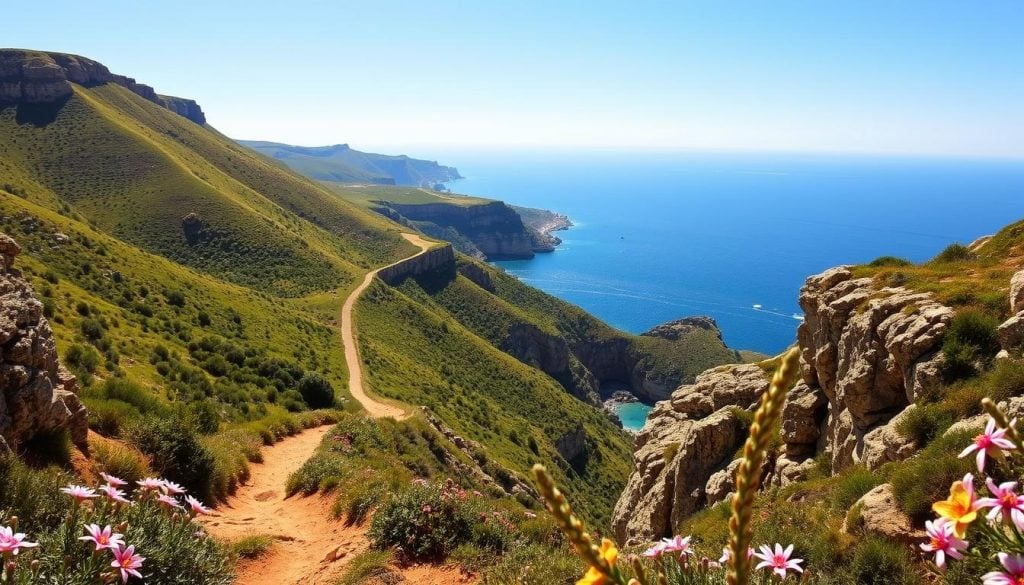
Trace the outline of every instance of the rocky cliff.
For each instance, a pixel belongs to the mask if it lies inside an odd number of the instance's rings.
[[[503,202],[495,201],[478,205],[461,205],[442,203],[408,204],[380,201],[376,210],[389,217],[412,226],[434,237],[451,241],[464,253],[479,259],[494,260],[532,258],[537,251],[550,251],[551,247],[537,235],[536,231],[528,228],[517,213]]]
[[[906,458],[916,450],[912,442],[894,431],[900,415],[908,411],[917,396],[935,391],[940,381],[940,343],[954,312],[928,295],[901,288],[880,288],[870,278],[854,278],[851,268],[840,267],[807,279],[798,299],[806,317],[798,331],[803,367],[802,380],[788,397],[780,431],[781,447],[766,467],[763,482],[779,486],[803,478],[817,455],[825,453],[835,473],[859,462],[873,470],[890,461]],[[736,413],[752,410],[768,383],[771,362],[762,365],[726,366],[707,371],[692,384],[677,388],[668,400],[658,404],[636,442],[633,473],[615,509],[613,527],[620,540],[645,540],[668,535],[679,521],[704,506],[723,500],[732,490],[736,450],[747,433]]]
[[[404,278],[418,276],[432,272],[445,272],[454,275],[456,267],[454,252],[451,245],[445,244],[431,248],[424,252],[411,258],[405,259],[380,270],[378,277],[387,284],[394,285]]]
[[[124,87],[149,101],[168,109],[198,124],[205,124],[205,117],[199,105],[194,100],[157,94],[152,87],[138,83],[135,79],[111,73],[107,67],[95,61],[75,55],[15,49],[0,49],[0,103],[14,103],[37,104],[60,102],[73,94],[72,83],[84,86],[91,86],[113,83]]]
[[[21,251],[14,239],[0,233],[0,452],[19,449],[38,434],[68,429],[73,442],[84,448],[88,431],[86,410],[78,399],[76,379],[59,364],[51,327],[42,313],[43,307],[19,271],[14,268],[15,258]]]

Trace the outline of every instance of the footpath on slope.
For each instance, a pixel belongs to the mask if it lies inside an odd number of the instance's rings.
[[[334,498],[330,495],[286,498],[285,487],[288,477],[312,455],[332,426],[322,426],[299,433],[263,450],[264,463],[252,465],[250,478],[225,505],[203,520],[206,530],[215,537],[231,542],[247,537],[263,535],[276,539],[269,552],[258,559],[242,561],[238,568],[238,585],[327,585],[333,583],[351,558],[369,548],[365,526],[349,526],[333,517],[331,510]],[[439,585],[456,585],[471,581],[458,568],[421,565],[396,570],[410,583],[431,583]]]
[[[341,314],[341,328],[346,362],[349,373],[349,390],[352,397],[363,405],[370,416],[377,418],[391,417],[402,420],[410,416],[406,411],[396,406],[375,400],[367,394],[363,386],[362,364],[355,339],[353,316],[355,303],[381,270],[424,254],[434,245],[415,234],[401,233],[406,240],[420,248],[419,252],[403,260],[367,273],[363,281],[345,300]]]
[[[347,526],[332,515],[333,495],[286,498],[286,484],[289,476],[300,468],[314,453],[332,426],[328,425],[304,431],[263,449],[263,463],[252,465],[250,477],[226,503],[217,508],[217,512],[203,520],[206,530],[215,537],[231,542],[252,536],[270,536],[276,541],[268,553],[255,560],[244,560],[239,564],[237,584],[242,585],[316,585],[333,583],[349,560],[369,547],[365,526]],[[349,368],[351,393],[366,409],[370,416],[404,418],[409,415],[398,407],[372,400],[362,388],[362,368],[354,341],[352,318],[354,303],[381,269],[369,272],[362,284],[346,299],[342,313],[342,328],[346,360]],[[454,585],[471,582],[472,578],[463,575],[458,568],[421,565],[397,570],[407,582]],[[421,250],[413,258],[426,252],[433,244],[413,234],[401,234]]]

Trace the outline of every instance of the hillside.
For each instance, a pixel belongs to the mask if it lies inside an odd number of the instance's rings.
[[[399,235],[405,228],[224,137],[200,118],[130,81],[81,56],[7,50],[0,52],[7,92],[0,108],[0,227],[24,249],[18,264],[40,296],[60,354],[78,379],[93,431],[135,443],[160,421],[180,421],[175,433],[208,449],[215,469],[190,478],[209,497],[223,497],[244,470],[249,432],[271,441],[294,413],[331,405],[332,392],[350,412],[361,408],[347,398],[347,374],[337,322],[343,300],[369,270],[411,255],[417,249]],[[736,359],[715,336],[672,341],[623,335],[581,311],[462,256],[416,277],[377,280],[356,307],[356,328],[371,391],[434,412],[438,424],[464,434],[478,444],[489,471],[512,485],[523,482],[532,462],[546,462],[561,480],[590,495],[587,516],[604,525],[628,471],[629,437],[599,408],[602,383],[618,380],[652,400],[707,366]]]
[[[240,140],[239,143],[264,155],[279,161],[295,171],[315,180],[348,183],[413,186],[430,188],[462,178],[454,167],[443,166],[434,161],[416,159],[403,155],[396,156],[362,152],[343,144],[315,147],[306,147],[263,141]]]

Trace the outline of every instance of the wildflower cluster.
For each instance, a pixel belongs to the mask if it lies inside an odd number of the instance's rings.
[[[30,580],[57,578],[62,582],[72,575],[96,582],[111,583],[119,579],[124,584],[133,578],[142,580],[146,560],[126,536],[134,522],[146,522],[154,509],[172,523],[188,523],[197,516],[211,512],[201,501],[186,494],[180,485],[164,479],[150,478],[139,481],[132,501],[126,491],[130,486],[123,479],[107,474],[101,474],[105,483],[97,488],[72,484],[58,490],[71,499],[71,509],[45,545],[27,540],[26,534],[17,532],[18,517],[8,517],[6,526],[0,526],[0,554],[3,558],[2,583],[25,582],[23,571],[27,570]],[[26,564],[18,556],[23,550],[38,554]],[[197,537],[203,537],[202,532],[192,528],[191,532]]]
[[[978,486],[974,475],[969,473],[951,485],[948,498],[931,505],[938,518],[926,523],[927,542],[920,545],[921,550],[934,555],[934,567],[940,572],[945,571],[950,560],[959,561],[969,557],[974,565],[991,569],[981,577],[985,585],[1013,585],[1024,582],[1024,498],[1017,481],[1002,481],[996,478],[1008,478],[1017,476],[1007,457],[1021,451],[1021,441],[1016,420],[1007,421],[1007,417],[987,398],[982,404],[989,416],[985,429],[959,454],[961,458],[974,456],[978,473],[986,477]]]

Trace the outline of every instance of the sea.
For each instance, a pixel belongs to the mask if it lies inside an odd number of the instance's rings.
[[[454,153],[450,159],[466,178],[451,184],[454,192],[497,198],[516,205],[549,209],[568,215],[576,226],[556,234],[564,240],[555,252],[527,260],[494,262],[518,279],[581,307],[621,330],[639,334],[662,322],[694,314],[714,317],[729,347],[776,354],[793,342],[802,315],[796,296],[806,277],[837,265],[863,263],[886,254],[924,262],[953,242],[967,244],[1024,217],[1024,160],[952,159],[889,156],[674,152],[512,152]],[[634,429],[647,416],[643,406],[626,405],[627,414]]]

